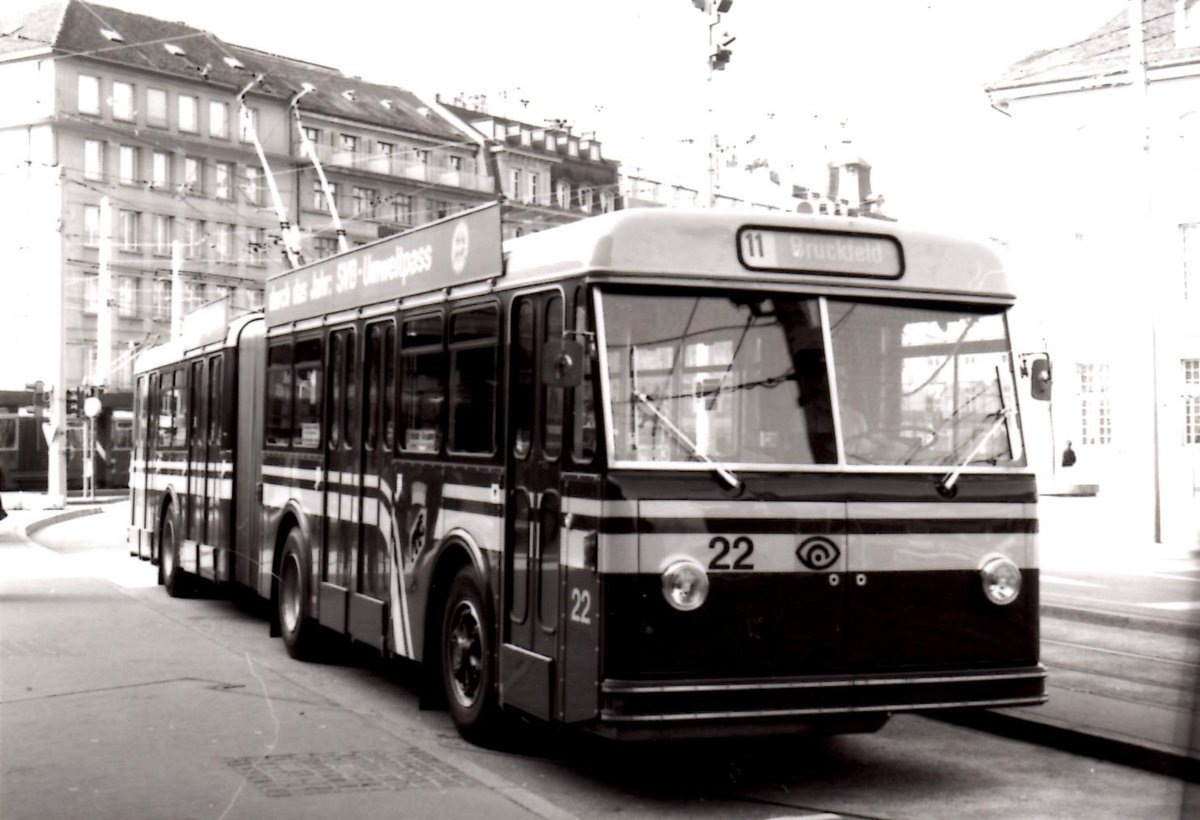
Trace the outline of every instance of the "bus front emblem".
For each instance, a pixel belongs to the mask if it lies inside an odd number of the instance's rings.
[[[796,550],[797,557],[801,563],[809,569],[818,571],[826,569],[835,564],[840,557],[840,550],[836,544],[826,537],[816,536],[807,539],[800,543]]]

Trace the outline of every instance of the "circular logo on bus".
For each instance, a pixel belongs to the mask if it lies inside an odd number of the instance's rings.
[[[824,570],[836,563],[840,556],[840,550],[837,545],[828,538],[818,536],[805,539],[796,550],[797,557],[802,564],[812,570]]]
[[[465,268],[469,251],[469,231],[466,223],[460,221],[456,226],[453,233],[451,245],[451,263],[453,271],[457,275],[462,274]]]

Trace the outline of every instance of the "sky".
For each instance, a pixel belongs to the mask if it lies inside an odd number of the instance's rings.
[[[734,38],[726,71],[708,71],[709,21],[689,0],[510,0],[506,3],[477,0],[345,0],[332,4],[297,0],[282,17],[279,5],[228,0],[107,0],[106,4],[200,27],[227,41],[331,66],[353,75],[431,95],[485,94],[490,111],[535,123],[565,118],[577,133],[594,132],[609,156],[652,177],[706,190],[708,134],[715,133],[728,161],[767,160],[786,182],[824,188],[825,167],[845,139],[873,168],[873,190],[886,197],[888,214],[937,221],[963,218],[962,200],[988,184],[989,153],[1003,149],[1001,114],[991,109],[983,88],[1013,63],[1036,50],[1083,39],[1121,9],[1125,0],[936,0],[735,0],[712,33],[720,42]]]

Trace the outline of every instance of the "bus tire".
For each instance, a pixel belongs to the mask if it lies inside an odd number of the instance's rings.
[[[193,591],[192,578],[180,567],[180,553],[181,545],[178,536],[178,527],[172,507],[168,509],[163,518],[159,560],[159,581],[165,588],[169,596],[177,598],[189,597]]]
[[[492,635],[481,586],[473,568],[468,566],[460,570],[451,584],[443,614],[440,645],[441,675],[448,710],[458,730],[463,737],[474,742],[485,743],[493,738],[500,720],[500,709],[495,692]]]
[[[309,613],[309,578],[301,534],[298,528],[293,528],[288,534],[280,559],[276,600],[276,616],[278,620],[280,635],[290,656],[300,660],[309,660],[316,656],[319,626]]]

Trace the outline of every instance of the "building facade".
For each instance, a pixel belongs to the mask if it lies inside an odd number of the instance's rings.
[[[477,136],[493,164],[492,171],[507,204],[506,238],[550,227],[619,208],[619,163],[604,156],[601,142],[593,136],[576,136],[566,124],[537,125],[489,113],[461,98],[448,102],[438,98],[437,102],[443,111]]]
[[[7,192],[0,217],[0,253],[6,261],[0,324],[12,338],[30,341],[27,355],[0,360],[0,383],[15,386],[33,382],[128,387],[134,351],[170,337],[173,315],[221,301],[234,313],[258,308],[266,278],[290,265],[287,238],[295,237],[293,260],[305,263],[505,196],[507,233],[528,232],[616,207],[616,163],[600,157],[600,142],[471,112],[470,124],[401,88],[370,83],[331,68],[224,42],[200,29],[103,6],[65,0],[14,17],[0,13],[0,170]]]
[[[1025,300],[1027,345],[1048,349],[1054,358],[1055,390],[1042,469],[1057,478],[1098,484],[1101,494],[1123,500],[1131,534],[1195,546],[1200,520],[1200,204],[1194,196],[1200,180],[1200,4],[1178,0],[1146,0],[1100,25],[1090,36],[1017,62],[986,89],[1012,152],[992,159],[1004,163],[1012,188],[997,194],[1007,196],[1009,223],[1003,230],[1031,291],[1047,298]],[[1060,455],[1069,440],[1079,457],[1075,466],[1063,468]]]

